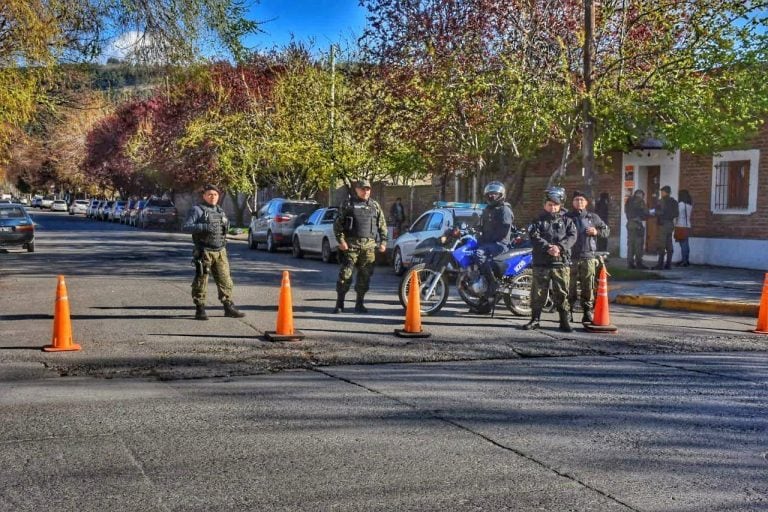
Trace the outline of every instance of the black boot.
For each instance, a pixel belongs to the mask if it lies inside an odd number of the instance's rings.
[[[652,268],[654,270],[663,270],[664,268],[664,256],[665,255],[661,254],[658,256],[658,260],[657,265]]]
[[[368,309],[364,306],[364,295],[360,294],[358,294],[356,300],[354,311],[357,313],[368,313]]]
[[[232,302],[223,303],[224,307],[224,316],[232,318],[244,318],[245,314],[238,310]]]
[[[587,323],[591,324],[594,320],[593,311],[591,307],[585,307],[581,321],[582,323],[587,324]]]
[[[540,328],[540,320],[541,310],[533,310],[532,313],[531,320],[521,328],[525,330],[535,330]]]
[[[204,305],[196,305],[196,309],[195,318],[197,320],[202,320],[204,321],[209,319],[206,313]]]
[[[666,262],[664,268],[667,269],[671,269],[672,255],[673,257],[672,252],[667,252],[666,258]]]
[[[344,313],[344,306],[345,294],[337,292],[337,298],[335,307],[333,311],[334,314]]]
[[[558,309],[559,319],[560,319],[560,323],[559,327],[561,331],[566,332],[572,332],[572,328],[569,322],[569,312],[562,308]]]

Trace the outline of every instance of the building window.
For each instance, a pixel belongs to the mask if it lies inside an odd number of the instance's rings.
[[[756,211],[758,166],[759,160],[759,150],[752,150],[748,151],[735,151],[725,152],[713,158],[712,209],[713,213],[736,214],[748,214]]]

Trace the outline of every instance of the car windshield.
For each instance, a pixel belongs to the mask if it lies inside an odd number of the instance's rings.
[[[455,225],[459,225],[463,223],[466,223],[468,227],[475,227],[479,224],[480,220],[480,215],[476,213],[469,216],[461,215],[456,215],[455,220]]]
[[[173,207],[174,205],[170,200],[166,200],[154,199],[155,200],[150,200],[147,205],[148,206],[159,207]]]
[[[26,218],[25,212],[23,208],[15,207],[13,208],[0,208],[0,219],[11,219]]]
[[[282,213],[293,214],[297,215],[302,214],[308,214],[312,212],[318,208],[318,205],[314,203],[296,203],[284,202],[281,209]]]
[[[86,201],[80,200],[76,200],[75,203],[79,205],[86,205],[89,203]]]
[[[116,206],[120,206],[121,207],[125,205],[126,203],[126,201],[117,201],[116,204]]]

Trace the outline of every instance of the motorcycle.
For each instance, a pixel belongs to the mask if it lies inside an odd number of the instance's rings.
[[[504,304],[514,315],[527,316],[531,314],[530,293],[533,279],[532,266],[532,249],[523,232],[516,232],[510,249],[490,259],[480,247],[473,230],[455,228],[446,232],[443,237],[425,240],[415,248],[413,257],[414,265],[402,277],[398,290],[399,300],[403,307],[407,307],[411,278],[414,273],[418,274],[420,289],[420,305],[422,315],[431,315],[440,311],[447,301],[449,294],[449,280],[453,281],[461,298],[475,312],[482,314],[492,313],[497,303],[503,300]],[[552,311],[554,306],[548,297],[544,310]],[[488,264],[491,268],[492,276],[485,270]],[[495,281],[489,283],[489,277]]]

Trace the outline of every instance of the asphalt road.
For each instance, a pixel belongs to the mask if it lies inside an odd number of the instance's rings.
[[[189,296],[191,243],[184,234],[147,231],[49,213],[34,214],[40,225],[36,254],[13,251],[0,256],[0,511],[49,510],[500,510],[695,511],[768,510],[768,393],[768,361],[764,337],[746,332],[755,324],[750,318],[675,313],[611,306],[612,320],[621,330],[615,335],[558,332],[554,314],[543,331],[530,333],[517,329],[526,321],[505,312],[492,319],[468,314],[458,301],[442,314],[424,321],[430,340],[401,340],[390,333],[404,321],[394,292],[398,279],[382,266],[376,270],[370,315],[331,315],[336,267],[312,259],[294,260],[289,253],[269,254],[236,242],[230,246],[237,301],[247,314],[244,320],[225,319],[217,307],[210,322],[195,322]],[[50,355],[38,349],[49,342],[57,273],[67,277],[75,338],[84,350]],[[309,336],[299,343],[267,343],[262,332],[273,328],[281,271],[291,270],[297,327]]]

